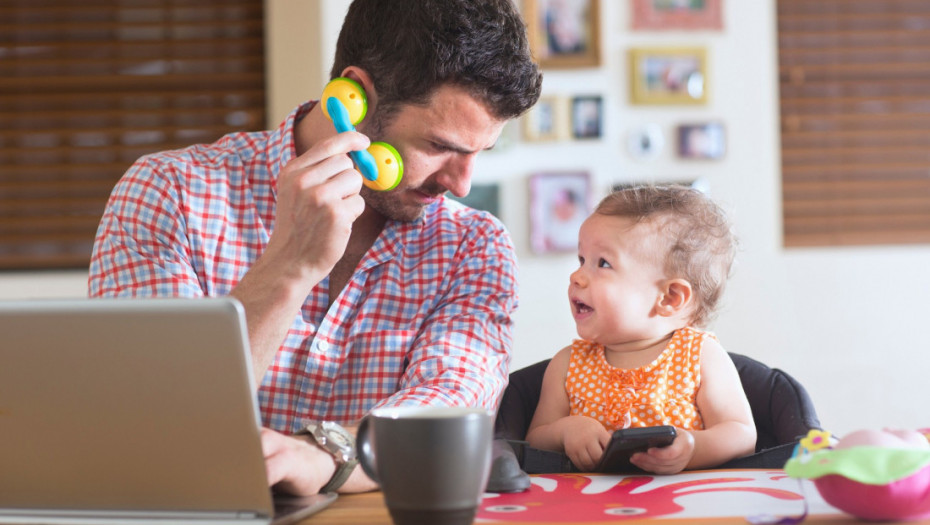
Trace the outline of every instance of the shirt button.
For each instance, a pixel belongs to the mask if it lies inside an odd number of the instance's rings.
[[[328,342],[324,340],[321,340],[316,342],[316,347],[318,352],[325,352],[328,350],[329,346]]]

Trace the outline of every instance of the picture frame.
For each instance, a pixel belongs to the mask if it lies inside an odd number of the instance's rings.
[[[726,149],[726,137],[724,125],[719,122],[701,122],[703,123],[682,124],[676,127],[677,151],[678,157],[684,159],[709,160],[718,160],[724,157]]]
[[[573,138],[578,139],[597,139],[602,137],[603,133],[603,97],[599,95],[573,96],[571,103],[571,125]]]
[[[585,171],[537,172],[530,176],[530,242],[532,251],[537,254],[564,253],[577,251],[578,230],[591,211],[591,175]]]
[[[563,69],[601,66],[599,0],[523,0],[523,12],[532,54],[542,68],[551,69]]]
[[[723,23],[722,0],[632,0],[631,26],[633,30],[723,30]]]
[[[566,100],[561,96],[540,96],[538,101],[523,117],[523,133],[525,141],[538,142],[562,140],[568,137]]]
[[[489,184],[472,184],[471,188],[468,195],[460,198],[447,193],[447,196],[468,206],[475,209],[489,212],[499,219],[502,219],[500,212],[500,185],[495,183]]]
[[[667,105],[701,105],[706,103],[708,98],[707,51],[702,47],[669,47],[647,48],[630,49],[631,79],[631,103],[642,105],[648,104]]]

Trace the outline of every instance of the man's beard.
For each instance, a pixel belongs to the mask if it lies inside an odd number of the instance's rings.
[[[389,219],[405,222],[411,222],[419,218],[423,213],[422,208],[410,208],[402,206],[397,200],[399,196],[394,193],[403,190],[401,187],[388,191],[378,191],[367,187],[363,187],[360,193],[364,199],[367,206],[373,209],[383,216]]]
[[[391,190],[385,191],[374,190],[366,186],[362,187],[360,193],[367,205],[386,218],[403,222],[412,222],[423,216],[425,206],[411,205],[406,207],[400,202],[401,194],[410,188],[406,180],[402,177],[397,187]],[[390,141],[384,138],[383,132],[386,122],[385,113],[374,115],[363,126],[359,125],[359,131],[367,135],[373,143],[379,141],[390,143]],[[416,189],[429,195],[438,195],[445,193],[446,189],[435,185],[427,184]]]
[[[364,186],[360,193],[368,206],[387,218],[403,222],[412,222],[422,217],[426,206],[416,205],[404,206],[399,200],[399,193],[407,189],[402,178],[400,185],[393,190],[385,191],[378,191]],[[445,192],[444,188],[429,186],[421,186],[418,190],[429,195],[439,195]]]

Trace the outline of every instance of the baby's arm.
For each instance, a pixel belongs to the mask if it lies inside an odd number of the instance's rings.
[[[539,402],[533,417],[526,439],[532,447],[548,450],[563,451],[579,469],[587,471],[593,469],[610,439],[610,433],[595,419],[583,416],[569,416],[570,409],[569,400],[565,387],[565,382],[570,356],[571,346],[560,351],[550,362],[545,373]]]
[[[723,347],[715,339],[709,338],[703,344],[701,359],[701,383],[697,396],[697,407],[702,417],[705,430],[696,431],[678,429],[678,436],[671,446],[664,448],[654,448],[644,453],[635,454],[630,460],[644,470],[662,474],[676,473],[684,469],[694,469],[714,467],[732,459],[754,453],[756,438],[756,431],[750,408],[734,365]]]

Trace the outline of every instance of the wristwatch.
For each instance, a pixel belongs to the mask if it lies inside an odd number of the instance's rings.
[[[356,453],[354,436],[341,426],[333,422],[310,422],[296,434],[301,435],[309,435],[315,440],[316,444],[334,458],[336,465],[336,469],[331,479],[321,488],[319,492],[334,492],[346,482],[358,462]]]

